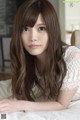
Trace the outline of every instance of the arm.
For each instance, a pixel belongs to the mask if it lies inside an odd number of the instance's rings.
[[[63,91],[64,90],[61,90],[57,101],[53,101],[43,102],[34,102],[24,101],[24,110],[27,111],[45,111],[49,110],[47,111],[55,110],[59,110],[66,109],[69,105],[69,104],[73,97],[77,89],[78,88],[74,88],[72,89],[67,89]]]
[[[66,109],[68,106],[77,89],[75,87],[74,89],[61,91],[59,97],[57,101],[50,102],[52,101],[44,102],[33,102],[21,100],[11,99],[1,99],[0,102],[0,113],[6,113],[6,112],[8,113],[12,112],[25,111],[50,111],[59,110]]]

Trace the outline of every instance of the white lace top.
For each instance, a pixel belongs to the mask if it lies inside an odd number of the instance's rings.
[[[80,49],[74,46],[70,46],[66,51],[64,59],[66,63],[67,67],[67,73],[63,81],[63,84],[61,90],[67,89],[71,89],[77,87],[77,89],[76,93],[73,98],[72,101],[75,100],[80,99]]]
[[[65,53],[64,59],[66,63],[67,67],[67,72],[65,77],[63,81],[63,83],[61,89],[62,90],[76,88],[77,86],[77,90],[76,93],[73,98],[72,101],[75,100],[76,100],[80,99],[80,49],[79,49],[74,46],[69,46],[71,47],[68,47]],[[36,97],[34,97],[35,101],[42,101],[40,100],[44,101],[48,100],[48,99],[47,95],[48,91],[46,93],[46,97],[42,96],[42,93],[40,89],[38,89],[38,87],[34,85],[33,90],[34,93]]]

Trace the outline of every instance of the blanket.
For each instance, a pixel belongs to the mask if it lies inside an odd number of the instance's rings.
[[[80,120],[80,100],[72,102],[71,102],[68,109],[59,111],[49,111],[33,112],[19,112],[9,113],[1,114],[0,112],[0,120]],[[4,80],[0,81],[0,99],[3,98],[5,98],[11,95],[12,95],[11,88],[11,80],[2,81]]]

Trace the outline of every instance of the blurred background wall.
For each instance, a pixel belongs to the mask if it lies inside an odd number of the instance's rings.
[[[14,18],[16,11],[17,6],[16,5],[16,0],[0,0],[0,66],[2,66],[2,64],[4,61],[5,58],[5,66],[8,66],[9,64],[8,59],[9,61],[9,46],[11,38],[12,26],[13,26]],[[3,56],[3,60],[2,58]]]

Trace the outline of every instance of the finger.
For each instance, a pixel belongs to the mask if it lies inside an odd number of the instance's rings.
[[[7,113],[9,111],[8,108],[3,107],[3,108],[0,109],[0,113]]]
[[[0,99],[0,102],[4,102],[9,100],[8,99]]]
[[[8,102],[3,102],[1,103],[0,104],[0,109],[6,107],[4,108],[8,107],[7,108],[10,106]]]
[[[0,101],[3,101],[5,99],[0,99]]]

